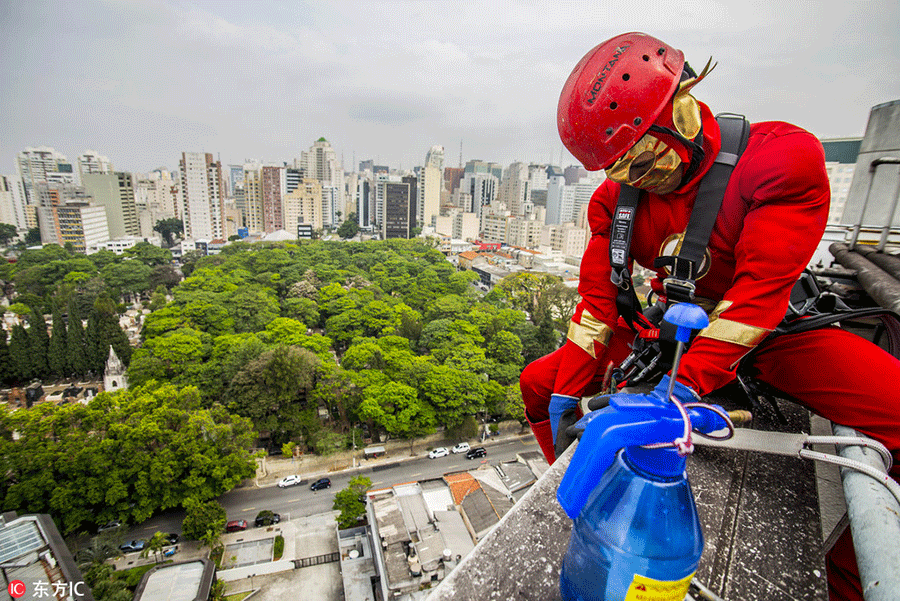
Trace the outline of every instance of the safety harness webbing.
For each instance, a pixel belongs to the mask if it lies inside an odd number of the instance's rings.
[[[678,255],[659,257],[654,261],[654,267],[669,267],[670,276],[663,281],[667,302],[690,302],[694,299],[695,281],[700,271],[712,230],[722,203],[729,179],[735,165],[746,147],[749,136],[749,124],[743,116],[727,113],[715,116],[721,132],[721,149],[709,171],[702,179]],[[633,320],[641,318],[640,305],[634,291],[628,264],[634,217],[641,190],[622,184],[611,228],[610,245],[611,280],[618,288],[616,302],[619,313],[633,330]]]

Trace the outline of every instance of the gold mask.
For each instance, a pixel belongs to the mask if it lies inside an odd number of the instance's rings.
[[[650,134],[645,134],[640,140],[612,165],[605,170],[608,178],[615,182],[649,190],[669,181],[676,176],[680,179],[680,172],[676,172],[682,161],[674,149]]]

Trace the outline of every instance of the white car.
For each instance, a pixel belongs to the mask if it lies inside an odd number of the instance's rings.
[[[450,451],[445,447],[438,447],[429,452],[429,458],[432,459],[448,456]]]
[[[466,453],[470,450],[470,446],[468,442],[462,442],[455,445],[452,449],[452,453],[456,454],[461,453]]]
[[[300,484],[302,478],[298,475],[289,475],[284,478],[278,482],[278,487],[283,488],[295,485]]]

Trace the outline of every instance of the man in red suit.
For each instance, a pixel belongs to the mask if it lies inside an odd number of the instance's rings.
[[[900,451],[900,361],[864,339],[835,327],[779,336],[756,348],[784,318],[792,288],[821,240],[828,214],[830,193],[821,144],[812,134],[786,122],[753,123],[747,146],[733,170],[707,246],[707,254],[696,280],[695,301],[710,312],[710,325],[699,333],[681,359],[674,393],[686,402],[722,387],[734,379],[738,363],[749,353],[757,378],[794,397],[825,418],[853,428],[885,444],[897,458]],[[599,393],[608,362],[620,363],[628,354],[634,333],[620,318],[616,303],[617,287],[611,282],[610,231],[622,183],[640,189],[629,259],[658,273],[650,285],[665,300],[666,268],[653,268],[656,257],[670,255],[685,231],[702,178],[710,168],[721,148],[720,129],[709,108],[689,93],[708,71],[695,76],[678,50],[648,35],[632,33],[614,37],[591,50],[576,66],[563,87],[558,108],[558,127],[565,146],[589,170],[605,169],[607,178],[592,196],[588,213],[592,236],[582,260],[579,289],[581,300],[570,323],[566,342],[560,349],[526,366],[520,379],[528,421],[548,461],[554,462],[560,418],[575,411],[580,397]],[[852,553],[830,558],[829,577],[833,598],[861,598]]]

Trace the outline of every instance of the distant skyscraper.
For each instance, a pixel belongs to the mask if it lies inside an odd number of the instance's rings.
[[[332,206],[323,208],[323,218],[324,224],[329,226],[334,224],[337,211],[343,211],[344,205],[344,182],[343,171],[336,154],[330,143],[323,137],[315,142],[308,152],[303,152],[300,161],[295,161],[295,165],[305,169],[305,176],[313,178],[322,183],[324,195],[329,188],[333,188],[327,194],[327,201]]]
[[[309,224],[315,231],[323,228],[322,214],[322,187],[320,181],[310,178],[304,178],[294,189],[287,193],[284,199],[284,229],[289,232],[296,233],[298,224]]]
[[[87,194],[92,197],[92,204],[104,206],[106,213],[110,237],[114,239],[126,236],[140,236],[140,230],[136,208],[134,179],[131,173],[122,172],[108,173],[97,171],[92,172],[88,171],[82,173],[82,183]]]
[[[91,150],[86,150],[82,155],[78,157],[77,162],[78,172],[81,184],[85,183],[82,177],[86,174],[107,174],[113,172],[113,166],[107,157],[101,155],[95,151]]]
[[[504,173],[501,183],[498,195],[498,200],[506,205],[513,215],[520,216],[524,214],[524,209],[525,203],[530,202],[529,173],[528,166],[520,162],[515,162],[508,166]]]
[[[828,224],[840,224],[848,197],[862,140],[861,138],[821,140],[825,152],[826,170],[829,178],[831,194]]]
[[[377,184],[382,187],[382,194],[384,201],[384,219],[381,230],[384,239],[397,238],[410,238],[415,212],[415,195],[416,187],[413,178],[404,178],[403,181],[381,181]]]
[[[222,239],[224,234],[224,184],[220,161],[214,161],[212,153],[183,152],[180,165],[182,216],[186,238],[197,240],[202,239],[209,240]]]
[[[357,181],[356,206],[357,218],[357,222],[360,228],[368,229],[373,227],[375,211],[375,191],[373,178],[368,173],[363,176],[359,177]]]
[[[443,179],[444,150],[442,146],[436,145],[430,148],[426,155],[425,163],[422,169],[418,186],[417,220],[419,225],[430,225],[433,217],[439,215],[441,191]]]
[[[499,185],[498,178],[487,172],[466,172],[460,185],[460,192],[468,194],[471,200],[471,207],[461,207],[467,212],[472,212],[480,217],[482,213],[483,207],[489,205],[495,201],[497,197],[497,190]]]
[[[263,224],[263,232],[270,233],[284,228],[282,199],[286,192],[285,167],[265,166],[262,168],[261,181]]]
[[[555,166],[547,166],[547,173],[548,184],[546,196],[546,215],[545,220],[548,225],[555,224],[559,224],[563,222],[564,207],[566,203],[564,197],[566,188],[565,181],[565,177],[561,169]]]
[[[43,147],[27,148],[18,154],[16,161],[17,169],[22,196],[25,204],[39,206],[40,202],[35,196],[34,190],[35,184],[53,181],[64,183],[76,183],[71,163],[69,163],[65,156],[57,152],[53,148]]]
[[[21,197],[21,192],[17,182],[18,178],[12,176],[0,175],[0,223],[4,223],[12,225],[21,230],[28,228],[24,203]]]

